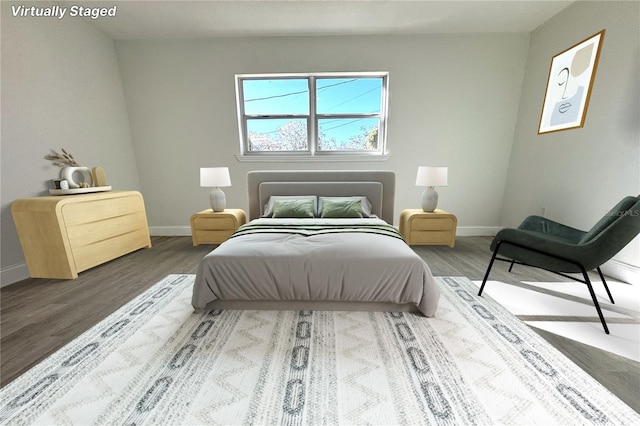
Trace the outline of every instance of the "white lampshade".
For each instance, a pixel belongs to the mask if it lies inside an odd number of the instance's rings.
[[[440,167],[422,166],[418,168],[416,180],[416,186],[431,187],[436,187],[447,186],[448,167]]]
[[[231,186],[230,176],[228,167],[215,167],[213,168],[200,168],[200,187],[215,187],[210,193],[210,201],[211,207],[214,212],[220,212],[225,210],[226,206],[226,197],[224,193],[219,187],[226,187]]]
[[[215,167],[211,168],[200,168],[200,187],[227,187],[231,186],[230,176],[228,167]]]

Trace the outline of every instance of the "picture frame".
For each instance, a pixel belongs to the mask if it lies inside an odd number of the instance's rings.
[[[539,125],[538,134],[541,134],[583,127],[599,60],[601,48],[605,33],[605,29],[552,57]]]

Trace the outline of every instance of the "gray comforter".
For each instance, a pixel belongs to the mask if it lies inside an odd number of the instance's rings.
[[[217,299],[228,300],[386,302],[401,304],[412,303],[426,316],[432,316],[436,309],[440,293],[428,266],[402,239],[395,229],[379,219],[256,219],[241,228],[229,239],[203,258],[199,265],[193,291],[192,305],[198,309]]]

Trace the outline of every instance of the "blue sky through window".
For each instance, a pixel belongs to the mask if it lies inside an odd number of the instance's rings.
[[[377,114],[381,112],[383,81],[382,77],[339,77],[317,77],[316,82],[316,112],[319,116],[318,120],[319,134],[318,149],[323,150],[364,149],[377,149],[377,146],[367,147],[367,139],[371,139],[371,132],[378,128],[380,121],[378,117],[345,117],[349,115],[368,114]],[[261,119],[249,119],[247,123],[247,131],[250,142],[260,140],[262,145],[252,147],[257,150],[275,150],[276,141],[282,142],[283,136],[282,128],[283,124],[282,116],[268,119],[264,116],[284,115],[309,115],[309,84],[307,78],[291,78],[281,79],[243,79],[244,110],[246,116],[263,116]],[[300,137],[300,126],[304,127],[299,120],[292,120],[296,122],[287,127],[284,138],[289,138],[292,128],[296,127],[295,131],[296,139]],[[296,141],[297,148],[284,147],[283,150],[308,149]],[[337,117],[326,117],[322,115],[337,115]],[[377,142],[377,129],[374,137]]]

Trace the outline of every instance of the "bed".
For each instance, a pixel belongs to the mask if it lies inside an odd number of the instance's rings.
[[[436,310],[440,292],[428,266],[404,241],[392,225],[394,216],[395,173],[388,171],[254,171],[247,174],[249,202],[249,223],[239,228],[234,235],[205,256],[199,264],[193,290],[192,304],[195,309],[356,310],[377,311],[415,311],[432,317]],[[355,217],[354,211],[360,211],[363,217]]]

